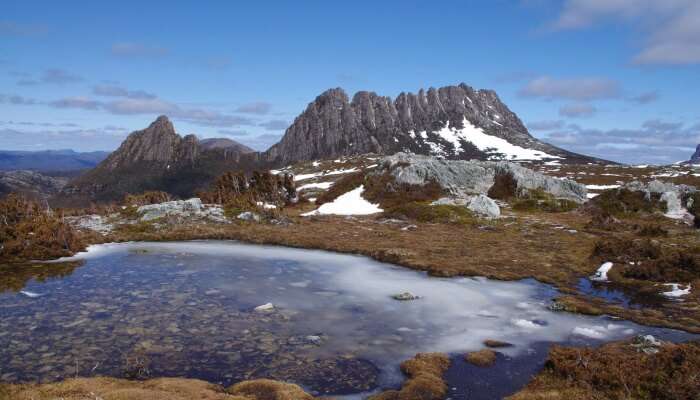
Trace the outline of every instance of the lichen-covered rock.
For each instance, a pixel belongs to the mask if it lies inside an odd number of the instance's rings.
[[[488,195],[496,183],[505,182],[512,185],[510,195],[519,197],[526,195],[530,191],[539,189],[557,198],[567,199],[580,203],[586,202],[586,187],[571,180],[550,177],[523,167],[515,163],[507,162],[448,160],[432,157],[401,153],[382,158],[374,174],[389,173],[399,183],[414,185],[424,185],[430,182],[435,182],[455,197],[463,197],[473,195]]]
[[[500,209],[497,203],[492,199],[487,196],[483,195],[479,195],[471,198],[467,206],[468,209],[477,214],[492,218],[496,218],[500,216]]]
[[[224,223],[228,222],[224,214],[222,207],[215,205],[203,204],[199,198],[192,198],[187,200],[180,200],[146,205],[138,207],[137,212],[141,221],[151,221],[162,218],[172,217],[186,219],[205,219],[213,222]]]

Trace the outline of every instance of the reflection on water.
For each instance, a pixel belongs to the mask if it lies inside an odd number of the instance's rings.
[[[397,363],[422,351],[462,352],[479,349],[484,339],[496,339],[516,344],[503,350],[503,363],[533,356],[539,365],[546,355],[546,342],[597,343],[643,332],[662,336],[683,337],[675,331],[641,327],[622,321],[551,312],[546,308],[555,291],[534,281],[498,282],[481,279],[430,278],[424,274],[376,262],[366,258],[323,252],[223,242],[199,242],[118,244],[97,246],[73,260],[84,260],[84,266],[63,274],[63,279],[32,281],[21,277],[25,290],[42,295],[33,298],[17,293],[0,293],[0,381],[53,380],[76,375],[105,375],[141,378],[152,376],[180,376],[200,378],[227,385],[240,380],[263,377],[293,381],[317,393],[356,393],[396,385],[402,380]],[[473,372],[454,367],[449,374],[454,399],[474,389]],[[422,297],[414,301],[395,301],[390,296],[407,291]],[[517,375],[522,367],[491,369]],[[275,305],[272,311],[255,311],[255,307],[268,303]],[[57,263],[52,268],[67,268]]]
[[[82,260],[49,265],[45,264],[9,264],[11,265],[0,264],[0,293],[7,292],[20,292],[30,281],[43,282],[57,278],[64,278],[72,274],[75,269],[82,265]]]

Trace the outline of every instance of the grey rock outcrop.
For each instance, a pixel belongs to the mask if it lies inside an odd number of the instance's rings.
[[[462,197],[482,194],[487,195],[499,177],[507,177],[512,179],[514,194],[520,196],[525,195],[528,191],[540,189],[557,198],[572,200],[581,203],[585,202],[587,192],[585,186],[570,180],[550,177],[510,162],[448,160],[431,157],[399,153],[381,159],[377,168],[373,173],[377,174],[388,173],[392,175],[397,182],[414,185],[424,185],[430,182],[435,182],[455,197]]]
[[[215,222],[225,223],[228,222],[224,215],[223,209],[219,206],[213,205],[204,205],[199,198],[193,198],[186,200],[179,200],[155,204],[151,204],[138,207],[137,212],[141,221],[152,221],[157,219],[169,217],[182,218],[195,218],[206,219]]]
[[[499,98],[495,92],[490,90],[476,90],[463,83],[436,89],[420,90],[417,94],[401,93],[395,100],[372,92],[361,91],[355,94],[351,100],[343,90],[338,88],[328,90],[316,98],[286,131],[281,141],[266,152],[266,157],[279,163],[286,163],[372,153],[388,155],[401,151],[427,155],[440,155],[449,159],[487,159],[493,155],[463,139],[456,143],[437,133],[447,124],[451,127],[462,128],[465,120],[485,133],[505,140],[514,145],[543,152],[561,158],[565,162],[594,162],[599,160],[575,154],[544,143],[531,136],[522,122]]]
[[[444,205],[463,206],[467,208],[478,215],[490,218],[496,218],[500,216],[500,208],[494,200],[483,194],[473,196],[449,197],[441,198],[431,203],[431,205]]]
[[[54,177],[42,174],[38,172],[26,170],[19,170],[15,171],[0,171],[0,196],[10,193],[19,193],[34,199],[43,200],[59,192],[68,182],[68,178]]]

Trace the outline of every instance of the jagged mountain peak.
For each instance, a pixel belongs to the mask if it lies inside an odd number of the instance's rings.
[[[570,162],[589,162],[597,160],[566,151],[542,142],[532,136],[519,118],[500,99],[495,91],[486,89],[476,90],[464,83],[437,88],[420,89],[416,93],[402,92],[395,100],[369,91],[356,92],[350,102],[345,91],[340,88],[329,89],[316,98],[286,131],[281,141],[266,152],[267,159],[279,163],[331,158],[369,153],[392,154],[400,151],[456,159],[491,159],[496,158],[519,159],[559,159]]]

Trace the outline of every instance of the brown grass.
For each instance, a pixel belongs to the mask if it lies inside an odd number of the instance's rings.
[[[450,361],[447,355],[439,353],[419,353],[412,359],[405,361],[401,364],[401,371],[409,378],[405,381],[400,390],[390,390],[371,397],[367,400],[437,400],[444,399],[447,394],[447,385],[443,379],[443,375],[450,365]]]
[[[312,396],[304,392],[299,386],[266,379],[241,382],[227,389],[217,385],[195,379],[173,378],[161,378],[142,381],[137,381],[109,378],[75,378],[56,383],[40,384],[0,385],[0,400],[92,400],[96,399],[109,400],[272,400],[314,400]]]
[[[63,220],[60,215],[43,208],[36,203],[17,195],[11,194],[0,201],[0,260],[5,262],[33,260],[45,260],[70,255],[85,248],[87,241],[86,235],[79,233]]]
[[[161,191],[148,191],[138,194],[128,194],[124,197],[123,204],[127,206],[139,206],[162,203],[164,202],[171,201],[172,197],[168,193]]]
[[[465,356],[466,361],[474,365],[481,367],[490,367],[495,363],[496,359],[496,354],[493,350],[487,349],[483,349],[478,351],[467,353]]]
[[[590,348],[574,348],[555,346],[551,349],[548,360],[543,371],[520,392],[507,399],[514,400],[564,399],[568,400],[609,399],[613,400],[638,399],[671,400],[688,400],[697,399],[700,392],[700,380],[697,375],[700,370],[700,344],[696,342],[681,344],[664,344],[658,354],[645,354],[639,351],[628,342],[606,344],[598,349]]]

